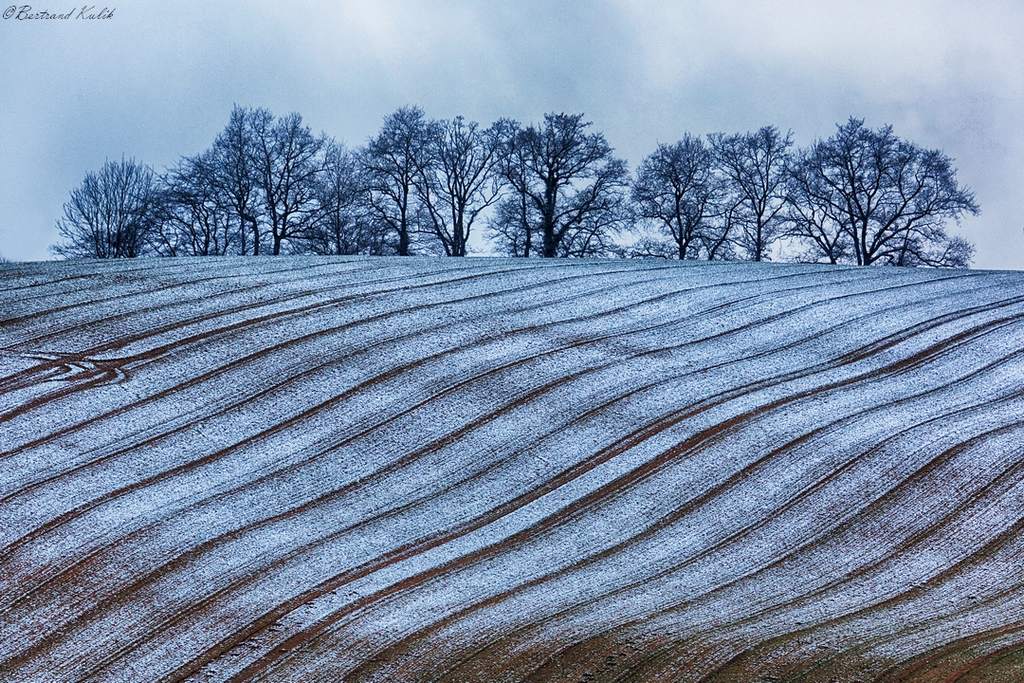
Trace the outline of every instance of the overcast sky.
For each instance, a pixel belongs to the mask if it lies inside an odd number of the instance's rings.
[[[225,123],[232,103],[266,106],[278,113],[300,112],[311,126],[356,146],[374,132],[385,114],[404,103],[420,104],[432,117],[465,116],[487,123],[502,115],[535,122],[546,111],[584,111],[632,167],[657,144],[689,132],[744,131],[769,123],[793,130],[799,144],[830,134],[836,123],[854,114],[874,126],[892,122],[898,135],[954,156],[961,181],[975,190],[983,215],[965,220],[959,231],[977,244],[977,268],[1024,268],[1024,219],[1018,207],[1024,186],[1024,2],[827,2],[747,2],[448,1],[220,2],[114,0],[114,17],[106,21],[0,21],[0,254],[13,259],[46,259],[63,200],[88,170],[126,154],[160,168],[207,146]],[[37,2],[34,9],[66,12],[64,5]]]

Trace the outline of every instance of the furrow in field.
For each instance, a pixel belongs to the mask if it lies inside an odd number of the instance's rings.
[[[506,275],[511,271],[527,270],[555,266],[520,266],[513,268],[500,268],[474,272],[474,267],[454,268],[447,272],[458,274],[462,270],[471,274],[408,285],[409,275],[392,276],[369,283],[373,285],[401,282],[406,284],[354,294],[346,294],[337,298],[313,302],[240,320],[182,337],[176,337],[160,345],[126,355],[122,360],[127,363],[155,359],[173,349],[192,344],[199,344],[232,332],[244,331],[271,321],[337,307],[361,299],[417,289],[447,287],[484,278]],[[294,292],[255,303],[245,303],[204,313],[182,320],[171,321],[145,330],[94,345],[66,356],[77,359],[88,358],[162,335],[181,331],[190,326],[235,314],[336,291],[338,286],[330,285],[317,290]],[[26,373],[22,371],[16,376],[0,377],[0,383],[11,381]],[[0,414],[0,422],[10,419],[8,413],[18,414],[24,410]],[[21,345],[37,344],[42,338],[29,339]],[[38,369],[45,369],[47,365],[41,365]]]
[[[1024,350],[1024,280],[1014,273],[641,262],[301,258],[293,261],[212,259],[0,266],[0,291],[22,299],[0,318],[0,593],[0,678],[91,680],[657,680],[773,676],[813,682],[880,675],[902,680],[1011,678],[1024,669],[1020,561],[1024,546]]]
[[[624,543],[624,546],[628,546],[631,543],[633,543],[633,539],[631,539]],[[521,611],[518,612],[514,611],[511,613],[521,613]],[[728,539],[727,540],[733,541],[736,539]],[[697,559],[698,558],[694,557],[693,560]],[[590,557],[589,559],[585,561],[590,561]]]
[[[938,399],[961,385],[983,378],[1005,364],[1022,356],[1021,352],[1015,352],[1004,358],[987,364],[962,377],[956,375],[939,385],[882,406],[865,408],[806,433],[771,451],[762,463],[791,452],[793,457],[799,457],[800,449],[812,451],[834,435],[858,429],[856,425],[885,410],[891,410],[909,402],[918,407],[914,414],[927,415],[926,401]],[[635,544],[640,538],[632,537],[618,545],[580,559],[577,563],[496,594],[479,603],[467,606],[436,624],[430,623],[407,638],[408,642],[399,642],[393,646],[396,650],[411,649],[417,639],[429,637],[434,629],[468,618],[476,609],[493,608],[506,601],[513,602],[517,593],[527,589],[560,593],[559,588],[551,583],[556,579],[573,580],[583,569]],[[737,529],[712,545],[686,557],[685,564],[692,564],[728,543],[739,543],[774,519],[820,492],[837,476],[859,464],[869,454],[861,452],[803,489],[767,514]],[[596,606],[630,590],[641,589],[646,583],[680,569],[684,565],[674,564],[654,575],[640,571],[640,576],[613,591],[587,595],[585,602],[572,604],[538,622],[531,620],[521,627],[503,632],[502,639],[530,640],[529,631],[549,626],[557,620],[563,620],[574,612]],[[897,439],[924,424],[932,424],[949,418],[945,411],[889,437],[885,441]],[[504,612],[508,614],[523,614],[525,610],[509,604]],[[975,411],[990,405],[990,400],[964,408]],[[701,501],[695,499],[687,506],[695,510]],[[386,661],[392,659],[389,652],[379,656]],[[477,649],[477,654],[484,653],[485,647]]]
[[[626,481],[615,481],[574,504],[571,509],[561,511],[545,521],[544,526],[552,526],[557,523],[563,523],[581,508],[589,504],[598,498],[611,495],[620,488],[626,485]],[[500,508],[496,515],[486,517],[469,528],[455,532],[451,535],[442,536],[432,541],[423,548],[416,550],[419,552],[439,545],[480,526],[506,514],[504,510]],[[571,475],[554,481],[553,485],[540,487],[525,497],[529,499],[538,498],[545,492],[561,485],[576,476]],[[922,362],[928,355],[920,352],[887,368],[890,372],[916,362]],[[647,463],[631,473],[632,477],[639,479],[645,474],[655,469],[659,462],[655,461]],[[964,335],[960,334],[928,349],[926,353],[935,353],[943,347],[955,342]],[[837,365],[845,365],[863,359],[861,354],[849,354],[842,357]],[[512,538],[503,541],[502,545],[528,537],[539,530],[532,528],[525,532],[521,532]],[[870,348],[872,353],[876,353],[898,343],[890,339],[888,344],[871,343]],[[939,317],[932,323],[932,327],[953,321],[958,316],[951,314],[947,314]],[[967,308],[962,314],[966,316],[992,309],[992,305]],[[1007,320],[997,320],[972,330],[970,334],[977,334],[986,327],[1007,323]],[[430,571],[419,577],[418,581],[425,580],[441,572],[447,567],[443,566]],[[477,559],[488,556],[499,551],[498,546],[488,546],[487,552],[478,553]],[[404,552],[403,555],[381,561],[380,566],[387,566],[405,557]],[[359,604],[345,608],[338,616],[342,616],[362,606]],[[911,328],[910,336],[919,333],[924,328],[918,325]],[[467,561],[472,558],[460,558],[451,562],[452,567]],[[661,431],[669,425],[663,423],[654,425],[655,431]],[[1005,300],[1004,306],[1017,302],[1016,298]],[[687,414],[672,416],[677,421],[683,419]],[[272,622],[277,620],[280,615],[276,613],[272,619],[267,618]],[[288,642],[284,647],[295,647],[295,642]],[[715,434],[707,434],[702,437],[708,439]],[[516,507],[523,505],[524,501],[517,501]],[[333,581],[327,583],[325,587],[334,585]],[[409,582],[407,581],[400,584],[403,586]],[[662,456],[663,460],[671,456]],[[725,431],[723,427],[717,431]],[[339,581],[338,586],[345,582]],[[857,379],[866,379],[861,377]]]

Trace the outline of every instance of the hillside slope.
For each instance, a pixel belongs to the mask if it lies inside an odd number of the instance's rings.
[[[137,681],[242,679],[387,681],[840,680],[1022,680],[1024,664],[1024,273],[668,262],[290,258],[7,264],[0,271],[0,679]]]

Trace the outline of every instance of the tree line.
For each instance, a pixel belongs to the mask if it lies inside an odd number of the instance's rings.
[[[280,117],[263,108],[235,106],[224,129],[207,149],[160,173],[133,159],[107,162],[73,190],[56,225],[62,241],[51,248],[58,256],[102,258],[306,253],[329,255],[467,255],[471,234],[483,229],[494,250],[515,257],[613,256],[766,261],[777,247],[793,259],[834,263],[967,267],[974,251],[971,243],[946,231],[949,223],[980,211],[972,192],[958,182],[952,160],[940,150],[928,150],[896,136],[890,125],[873,130],[855,117],[837,126],[833,135],[798,150],[790,134],[770,125],[744,134],[683,135],[678,141],[660,144],[633,172],[583,114],[551,113],[534,125],[503,118],[487,127],[461,116],[433,121],[418,107],[402,107],[385,118],[381,129],[361,147],[352,149],[324,134],[315,134],[297,113]]]

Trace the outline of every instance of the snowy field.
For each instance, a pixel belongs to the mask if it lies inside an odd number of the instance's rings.
[[[0,680],[575,681],[759,680],[1024,681],[1024,273],[746,264],[671,264],[663,262],[295,257],[0,265]]]

